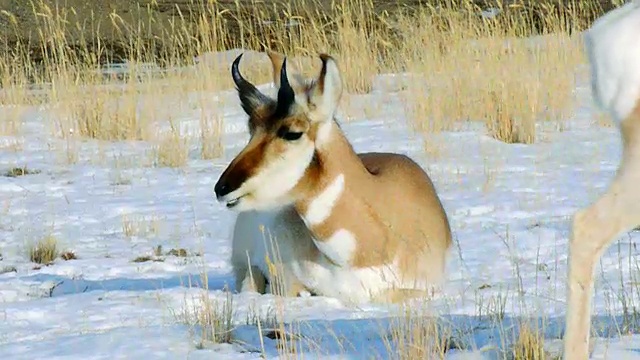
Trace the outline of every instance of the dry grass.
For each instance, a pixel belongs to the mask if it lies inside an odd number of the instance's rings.
[[[180,130],[175,127],[174,128],[173,123],[171,129],[160,133],[159,137],[159,141],[154,150],[156,165],[162,167],[171,167],[178,168],[183,167],[187,163],[189,152],[189,139],[181,135]]]
[[[223,119],[218,116],[208,114],[202,111],[200,118],[200,155],[203,160],[210,160],[221,156],[224,154],[224,150],[222,141],[223,129]]]
[[[418,22],[411,17],[402,20],[401,25],[407,40],[401,52],[405,54],[407,71],[412,74],[408,84],[406,102],[408,115],[418,129],[427,132],[455,129],[461,122],[472,121],[484,122],[490,136],[508,143],[531,143],[535,141],[535,125],[537,121],[560,121],[573,110],[576,66],[584,62],[580,38],[565,31],[559,31],[542,39],[517,37],[525,31],[527,24],[520,22],[494,23],[474,17],[450,13],[435,17],[432,10],[426,9],[420,12]],[[563,25],[562,18],[552,22],[560,29]]]
[[[71,36],[80,30],[90,38],[100,38],[100,26],[93,21],[70,23],[74,9],[49,7],[44,1],[32,1],[38,36],[47,43],[42,63],[33,63],[26,43],[0,50],[0,104],[4,110],[0,119],[0,133],[16,134],[22,125],[21,105],[46,104],[51,108],[52,121],[49,125],[55,135],[67,140],[66,162],[77,163],[77,139],[95,139],[109,141],[148,140],[156,144],[154,153],[159,166],[182,167],[189,159],[183,134],[161,132],[180,110],[174,103],[183,103],[196,93],[200,110],[200,158],[211,159],[221,155],[222,118],[217,112],[212,93],[233,87],[229,73],[230,57],[220,57],[194,64],[192,59],[208,52],[238,47],[260,50],[266,45],[284,52],[308,75],[317,73],[319,62],[315,56],[318,52],[329,52],[337,58],[344,74],[346,89],[352,94],[369,92],[374,75],[383,72],[403,71],[411,74],[405,93],[407,115],[420,131],[429,132],[456,128],[457,124],[471,120],[485,123],[488,133],[501,141],[529,143],[535,142],[535,122],[552,119],[560,121],[573,106],[574,69],[584,60],[575,28],[586,26],[579,21],[597,11],[578,1],[565,15],[545,18],[545,26],[555,33],[539,43],[521,36],[532,32],[530,20],[514,12],[498,21],[483,19],[469,1],[462,1],[457,7],[445,0],[439,9],[425,6],[402,12],[376,13],[370,0],[347,0],[335,3],[323,13],[301,0],[288,3],[286,11],[276,16],[271,12],[249,13],[238,8],[236,23],[227,22],[215,1],[196,5],[198,12],[182,14],[182,20],[175,20],[155,39],[164,48],[160,56],[141,40],[148,27],[147,23],[128,23],[117,13],[110,14],[111,26],[118,29],[119,43],[127,50],[129,62],[120,72],[105,76],[100,65],[107,50],[98,42],[71,42]],[[266,56],[245,57],[241,69],[252,82],[263,83],[272,80]],[[232,28],[241,34],[233,43],[225,36]],[[2,14],[12,21],[11,14]]]
[[[199,333],[198,347],[203,347],[209,344],[231,343],[233,339],[233,329],[236,327],[233,321],[234,317],[233,299],[232,295],[229,291],[225,290],[225,298],[221,300],[212,298],[206,285],[208,283],[206,273],[201,276],[205,288],[199,290],[199,294],[191,299],[190,304],[184,307],[178,317],[181,321],[192,327],[192,331]]]
[[[506,357],[510,360],[545,360],[558,359],[548,355],[544,348],[544,338],[543,334],[540,330],[525,323],[521,324],[517,339],[513,345],[510,355]]]
[[[28,169],[27,165],[22,167],[15,167],[11,168],[4,173],[3,176],[12,178],[29,175],[39,174],[41,172],[38,170],[34,170]]]
[[[444,359],[447,355],[447,351],[451,348],[456,346],[453,337],[452,329],[442,324],[437,317],[430,316],[425,312],[414,309],[406,308],[403,314],[392,321],[390,328],[390,333],[386,338],[385,345],[389,355],[394,354],[394,358],[405,360],[416,359]]]
[[[58,248],[58,241],[54,236],[48,235],[34,244],[29,245],[28,252],[29,260],[35,263],[42,264],[46,265],[51,263],[58,257],[60,252]]]
[[[149,216],[130,214],[126,214],[122,216],[122,231],[126,238],[139,237],[152,237],[158,234],[160,226],[160,220],[156,215]]]

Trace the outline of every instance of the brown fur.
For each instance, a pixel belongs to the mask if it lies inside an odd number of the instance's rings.
[[[326,149],[316,152],[319,160],[314,172],[315,178],[306,177],[307,189],[296,204],[296,208],[301,215],[306,212],[311,201],[337,176],[342,173],[346,179],[345,190],[326,221],[310,229],[319,241],[325,240],[338,229],[345,228],[352,232],[359,241],[359,247],[350,265],[359,268],[377,266],[392,262],[395,256],[399,255],[401,270],[411,277],[427,276],[423,261],[415,261],[418,254],[425,256],[426,261],[444,265],[446,252],[452,242],[449,222],[430,178],[414,161],[404,155],[392,153],[356,153],[338,127],[334,125],[331,139]]]
[[[241,183],[255,174],[255,172],[264,158],[268,143],[267,141],[255,141],[249,146],[245,147],[237,157],[235,157],[221,176],[227,179],[228,183],[233,185]],[[262,138],[267,139],[264,135]]]

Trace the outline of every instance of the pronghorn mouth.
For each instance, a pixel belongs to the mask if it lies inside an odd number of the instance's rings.
[[[226,202],[226,207],[230,209],[234,207],[239,204],[240,200],[245,196],[241,196],[230,200]]]

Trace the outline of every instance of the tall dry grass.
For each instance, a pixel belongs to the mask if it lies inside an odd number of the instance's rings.
[[[418,129],[428,132],[454,129],[468,121],[477,121],[485,123],[488,134],[501,141],[510,142],[531,143],[535,141],[537,122],[550,120],[558,122],[558,128],[562,127],[561,121],[574,109],[574,91],[576,83],[576,69],[584,61],[580,36],[573,27],[568,27],[566,19],[560,16],[554,19],[547,19],[547,26],[553,34],[536,37],[523,37],[519,35],[527,33],[529,24],[525,19],[511,18],[500,22],[474,16],[470,8],[466,12],[447,10],[437,12],[433,9],[425,8],[418,12],[418,20],[411,16],[401,18],[400,25],[405,38],[404,46],[401,50],[406,71],[413,74],[407,83],[406,105],[408,114]],[[577,7],[571,16],[579,19],[587,9]]]
[[[0,49],[0,106],[17,106],[0,120],[2,133],[15,134],[21,127],[20,104],[46,103],[51,109],[51,130],[58,137],[90,138],[108,141],[142,140],[155,142],[157,149],[174,143],[183,154],[184,141],[167,141],[168,133],[161,131],[180,109],[168,105],[168,99],[176,103],[187,101],[190,94],[209,94],[233,87],[229,74],[230,57],[222,57],[195,65],[193,59],[206,53],[238,47],[260,50],[267,46],[286,53],[308,74],[315,74],[319,65],[315,54],[326,51],[337,57],[344,74],[347,91],[352,94],[365,93],[371,89],[373,77],[378,73],[403,71],[411,74],[404,95],[407,115],[418,130],[428,132],[455,128],[458,124],[471,120],[485,123],[489,134],[503,142],[535,142],[535,122],[561,119],[572,109],[575,67],[583,61],[577,29],[586,26],[578,20],[597,10],[578,0],[568,13],[545,19],[545,27],[555,32],[544,39],[522,38],[531,32],[531,21],[518,13],[502,16],[500,21],[479,17],[479,10],[469,1],[444,0],[441,7],[422,6],[406,11],[377,13],[371,0],[345,0],[333,3],[325,12],[303,0],[290,1],[279,14],[262,10],[252,12],[238,3],[235,22],[229,22],[216,2],[194,2],[194,12],[181,14],[149,42],[151,9],[139,6],[139,23],[125,22],[118,13],[110,13],[109,18],[119,37],[115,40],[126,52],[129,66],[119,75],[106,76],[101,70],[108,44],[87,39],[101,39],[100,23],[90,18],[75,24],[68,20],[75,9],[49,6],[44,0],[31,0],[33,12],[37,14],[37,34],[43,44],[43,59],[37,64],[31,57],[28,42]],[[214,113],[201,117],[203,131],[194,139],[200,143],[201,158],[210,159],[221,154],[221,118]],[[247,77],[256,83],[266,83],[272,78],[266,57],[246,58],[242,66]],[[182,157],[158,163],[183,165]],[[11,13],[2,13],[14,26],[17,20]],[[209,107],[207,97],[201,95],[200,108]],[[232,39],[224,35],[232,31],[241,35]],[[151,72],[144,66],[149,64],[155,65]]]

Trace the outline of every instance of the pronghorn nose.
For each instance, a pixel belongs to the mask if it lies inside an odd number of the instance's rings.
[[[218,181],[215,186],[214,189],[217,198],[220,198],[226,195],[230,192],[230,188],[229,184],[225,181]]]

